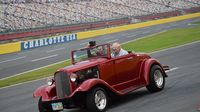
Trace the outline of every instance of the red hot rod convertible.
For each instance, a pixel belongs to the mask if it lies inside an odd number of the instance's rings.
[[[47,112],[60,111],[66,109],[77,107],[87,107],[88,111],[95,112],[104,112],[110,100],[107,100],[113,95],[124,95],[132,91],[142,87],[146,87],[150,92],[156,92],[160,91],[164,88],[165,84],[165,77],[167,77],[165,70],[169,69],[168,66],[162,66],[157,60],[152,58],[148,54],[135,53],[129,52],[129,54],[121,56],[114,58],[111,57],[111,53],[110,44],[104,44],[72,51],[72,65],[60,69],[56,71],[53,78],[48,81],[48,85],[41,86],[34,92],[33,97],[39,97],[38,107],[40,112]]]

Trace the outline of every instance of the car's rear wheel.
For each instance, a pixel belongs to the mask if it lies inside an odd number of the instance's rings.
[[[165,84],[165,77],[163,72],[160,66],[156,65],[153,65],[151,68],[149,75],[150,75],[149,78],[149,85],[146,86],[147,89],[151,92],[156,92],[160,91],[164,88]]]
[[[87,94],[86,103],[87,109],[92,112],[104,112],[107,106],[108,102],[108,98],[106,92],[103,88],[97,87],[99,88],[95,88],[88,92],[90,93]]]

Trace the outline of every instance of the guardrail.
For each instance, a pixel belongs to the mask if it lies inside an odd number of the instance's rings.
[[[200,7],[193,7],[195,8],[185,9],[184,8],[184,12],[189,13],[193,13],[200,12]]]
[[[5,40],[16,39],[30,37],[45,35],[52,34],[67,32],[77,31],[81,31],[82,29],[82,31],[97,28],[108,27],[114,25],[126,24],[130,23],[131,19],[127,18],[123,18],[121,19],[116,19],[105,21],[94,22],[92,23],[79,24],[64,26],[65,25],[55,27],[51,26],[53,27],[48,27],[41,29],[42,28],[37,28],[30,31],[19,32],[4,34],[0,34],[0,41]]]
[[[159,19],[172,17],[181,15],[181,11],[172,11],[170,12],[158,13],[149,15],[141,16],[135,18],[142,20],[140,21],[145,21]]]

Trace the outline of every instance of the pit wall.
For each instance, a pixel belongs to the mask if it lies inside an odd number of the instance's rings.
[[[37,39],[25,41],[21,41],[20,46],[21,46],[21,50],[29,50],[29,49],[41,47],[46,46],[57,44],[62,43],[66,43],[72,41],[77,40],[77,34],[66,34],[64,35],[54,36],[50,37]]]
[[[21,51],[21,42],[15,42],[15,43],[1,44],[0,45],[0,54],[5,54],[14,52],[18,52]]]
[[[125,31],[127,30],[131,30],[135,29],[140,28],[151,26],[161,24],[172,22],[180,21],[182,20],[189,19],[193,18],[200,17],[200,12],[198,13],[188,14],[186,15],[174,17],[163,19],[156,20],[145,22],[135,24],[131,24],[122,26],[115,27],[102,29],[98,30],[94,30],[82,32],[80,32],[73,34],[68,34],[56,36],[39,39],[24,41],[12,43],[6,44],[1,44],[0,47],[0,54],[4,54],[16,52],[27,50],[34,48],[56,44],[68,42],[78,40],[89,38],[102,35],[108,34]]]

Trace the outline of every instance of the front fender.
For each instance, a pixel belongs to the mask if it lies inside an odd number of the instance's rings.
[[[142,64],[142,66],[140,70],[140,74],[142,81],[145,85],[148,85],[149,83],[149,76],[150,70],[152,66],[152,65],[156,64],[160,66],[165,76],[166,77],[167,77],[167,73],[166,75],[165,71],[162,66],[156,59],[152,58],[145,60],[144,61]]]
[[[86,92],[93,88],[93,87],[98,86],[102,86],[107,88],[105,89],[108,89],[115,93],[119,95],[122,95],[124,93],[121,93],[110,86],[109,84],[104,81],[100,79],[90,79],[85,81],[74,91],[73,95],[74,94],[78,92]]]
[[[56,92],[55,85],[54,84],[50,86],[46,85],[42,86],[38,88],[34,91],[33,95],[34,99],[36,97],[42,97],[43,102],[45,100],[49,100],[53,98],[55,95],[56,97]]]

